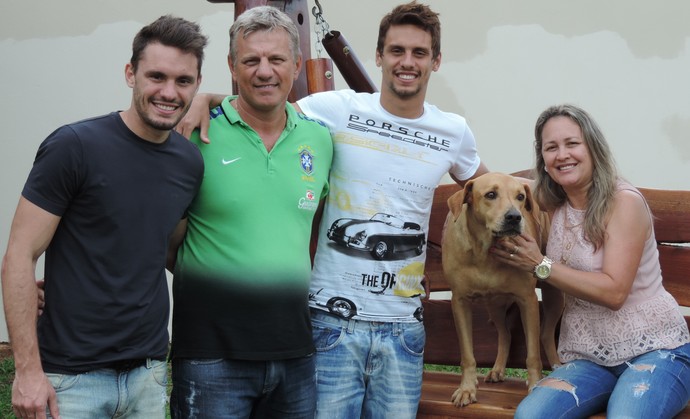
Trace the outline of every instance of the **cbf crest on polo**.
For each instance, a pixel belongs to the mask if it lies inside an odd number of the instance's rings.
[[[311,175],[313,172],[313,156],[308,148],[305,148],[300,151],[300,163],[303,170],[307,175]]]

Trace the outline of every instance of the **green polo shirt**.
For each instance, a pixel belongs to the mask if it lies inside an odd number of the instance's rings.
[[[204,178],[199,192],[189,209],[187,235],[179,251],[174,277],[173,357],[216,357],[238,359],[283,359],[306,355],[314,351],[309,323],[307,300],[311,268],[309,246],[313,217],[320,201],[328,192],[328,178],[333,152],[329,131],[320,123],[295,112],[291,105],[286,104],[287,120],[285,130],[269,153],[258,134],[242,120],[230,102],[235,97],[228,97],[212,113],[209,131],[212,144],[202,144],[196,132],[191,140],[199,146],[205,162]]]

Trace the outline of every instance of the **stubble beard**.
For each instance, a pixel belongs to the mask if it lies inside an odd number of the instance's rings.
[[[149,112],[147,112],[145,105],[138,101],[137,102],[136,109],[139,116],[145,124],[156,130],[167,131],[173,130],[179,122],[187,111],[186,106],[183,110],[178,117],[173,120],[162,119],[155,119],[151,117]],[[151,106],[155,106],[153,104],[149,103]]]
[[[157,130],[166,131],[170,131],[176,126],[180,119],[173,121],[160,121],[152,119],[148,115],[144,114],[139,114],[145,124]]]
[[[395,83],[391,81],[389,84],[389,88],[394,95],[401,99],[409,99],[418,95],[421,91],[421,86],[417,86],[415,89],[409,90],[398,89],[395,85]]]

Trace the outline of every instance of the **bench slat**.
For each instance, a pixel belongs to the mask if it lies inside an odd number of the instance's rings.
[[[690,191],[662,190],[656,189],[638,188],[647,201],[655,217],[655,233],[657,241],[661,242],[676,243],[690,243]]]
[[[662,267],[662,274],[664,281],[664,287],[671,293],[681,306],[690,307],[690,247],[684,247],[661,244],[658,246],[660,262]]]
[[[419,404],[417,418],[431,419],[460,417],[467,418],[496,419],[501,418],[512,418],[518,404],[526,394],[526,388],[523,380],[511,379],[503,383],[487,384],[483,383],[483,377],[479,377],[478,394],[481,401],[462,408],[457,408],[450,402],[452,394],[459,385],[460,381],[458,375],[439,372],[432,372],[426,371],[423,377],[424,385],[422,391],[422,397],[423,403]]]

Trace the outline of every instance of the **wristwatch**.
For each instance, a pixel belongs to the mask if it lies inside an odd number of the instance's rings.
[[[550,276],[551,272],[551,268],[553,261],[547,257],[545,255],[541,263],[535,266],[534,273],[538,280],[544,281]]]

